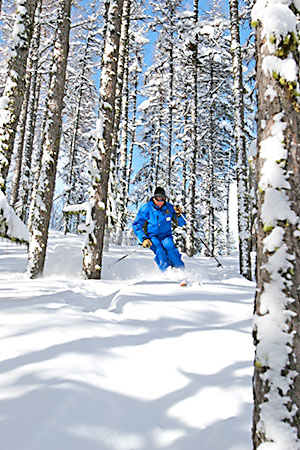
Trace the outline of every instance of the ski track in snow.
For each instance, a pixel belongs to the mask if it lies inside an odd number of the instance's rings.
[[[160,274],[154,265],[152,252],[141,249],[109,269],[110,264],[132,248],[114,246],[104,255],[103,280],[84,280],[81,276],[81,238],[73,235],[65,237],[59,232],[51,232],[44,278],[29,281],[26,276],[26,250],[4,241],[0,242],[0,309],[1,313],[0,392],[0,450],[7,450],[233,450],[251,450],[252,390],[251,386],[253,351],[251,332],[253,302],[255,285],[239,276],[236,256],[221,259],[224,269],[217,267],[213,259],[184,257],[190,286],[180,288],[178,280]]]

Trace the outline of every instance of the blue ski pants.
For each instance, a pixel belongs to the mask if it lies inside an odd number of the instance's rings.
[[[159,239],[155,237],[150,237],[152,244],[150,248],[155,254],[155,261],[161,271],[164,271],[170,266],[177,268],[184,268],[184,264],[181,258],[181,256],[173,241],[173,237],[166,237],[162,239]]]

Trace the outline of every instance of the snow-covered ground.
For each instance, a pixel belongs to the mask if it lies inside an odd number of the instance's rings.
[[[0,384],[0,450],[251,450],[252,390],[251,386],[253,351],[251,327],[255,286],[238,275],[237,257],[221,259],[224,268],[218,268],[213,259],[184,257],[191,286],[180,287],[178,281],[160,274],[156,268],[151,251],[142,248],[116,265],[108,266],[132,248],[115,246],[105,255],[102,281],[81,279],[81,237],[51,233],[44,279],[32,280],[26,279],[26,248],[4,241],[0,242],[0,314],[1,319]]]

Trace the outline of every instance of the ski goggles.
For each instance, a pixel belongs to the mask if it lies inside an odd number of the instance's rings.
[[[159,202],[167,200],[166,199],[166,197],[158,195],[158,196],[153,197],[155,198],[155,200],[159,201]]]

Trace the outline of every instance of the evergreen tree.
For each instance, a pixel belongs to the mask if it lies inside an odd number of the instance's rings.
[[[88,200],[88,158],[90,147],[94,145],[95,140],[90,131],[96,120],[95,112],[98,105],[98,95],[94,80],[96,73],[95,66],[97,67],[101,59],[103,42],[102,33],[104,25],[102,20],[103,6],[90,5],[88,15],[86,10],[82,16],[77,17],[78,27],[74,26],[70,36],[70,48],[66,88],[66,107],[64,111],[64,123],[62,140],[64,144],[62,158],[68,160],[59,174],[66,187],[63,192],[63,205],[74,205]],[[78,215],[64,214],[64,233],[71,231],[76,232],[79,224]],[[84,25],[80,26],[81,21]]]
[[[169,193],[171,197],[173,196],[172,170],[172,159],[174,143],[174,126],[173,117],[175,109],[176,100],[175,95],[175,65],[176,51],[175,44],[178,31],[179,8],[181,4],[181,0],[168,0],[163,2],[160,1],[150,2],[153,8],[154,16],[153,26],[158,33],[158,37],[156,42],[157,54],[159,56],[165,92],[164,119],[161,123],[166,141],[166,146],[163,157],[166,162],[165,167],[165,184],[169,189]]]
[[[232,79],[230,50],[228,36],[228,21],[220,12],[217,6],[212,10],[207,12],[209,19],[203,18],[199,24],[199,48],[198,52],[199,58],[199,128],[201,132],[199,136],[200,155],[196,173],[200,175],[199,180],[199,199],[201,210],[198,219],[197,229],[203,233],[209,251],[205,250],[207,255],[219,252],[225,239],[224,231],[221,219],[222,205],[225,204],[224,197],[228,164],[232,137],[230,132],[224,124],[232,122],[231,106],[232,102]],[[204,222],[204,227],[198,226]]]

